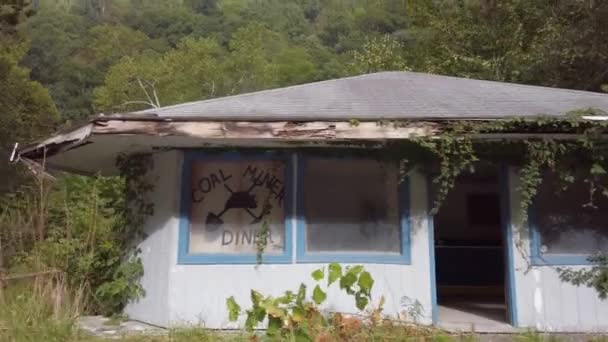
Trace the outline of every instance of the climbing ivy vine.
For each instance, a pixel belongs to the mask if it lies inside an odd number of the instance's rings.
[[[527,222],[529,209],[532,205],[545,176],[550,172],[557,176],[560,186],[556,191],[563,191],[573,184],[584,184],[588,187],[589,199],[583,206],[596,207],[597,196],[608,196],[608,167],[606,160],[608,149],[604,138],[608,125],[605,121],[582,119],[583,115],[606,114],[592,110],[573,112],[565,118],[544,118],[491,121],[467,121],[449,122],[439,129],[441,133],[435,136],[411,139],[411,141],[431,155],[434,191],[434,203],[430,214],[436,214],[460,175],[466,172],[474,172],[474,166],[479,163],[505,164],[518,167],[520,179],[518,190],[520,197],[521,227]],[[605,298],[608,291],[608,264],[606,256],[600,254],[588,258],[594,267],[590,269],[574,270],[559,267],[560,278],[576,285],[584,285],[596,289],[600,298]],[[400,157],[405,168],[429,162],[429,156],[425,156],[423,160],[413,160],[412,149],[403,150]]]
[[[149,195],[154,189],[154,184],[146,176],[153,167],[153,160],[150,154],[123,155],[118,156],[116,160],[116,165],[119,171],[120,175],[125,181],[125,199],[126,205],[124,209],[124,222],[122,226],[124,239],[122,242],[124,250],[132,252],[135,247],[135,242],[144,237],[143,227],[147,216],[153,215],[154,211],[154,204],[149,200]]]
[[[125,183],[125,204],[123,208],[117,208],[121,218],[116,225],[115,229],[117,233],[118,241],[111,242],[117,244],[121,252],[121,259],[118,267],[113,270],[113,281],[102,284],[96,291],[97,296],[105,308],[105,314],[115,314],[120,312],[128,302],[144,295],[144,291],[139,281],[143,273],[143,265],[139,256],[139,250],[136,245],[145,235],[143,229],[146,217],[153,214],[154,208],[147,195],[154,189],[153,183],[146,176],[153,165],[151,155],[144,154],[136,155],[120,155],[116,160],[116,166]]]

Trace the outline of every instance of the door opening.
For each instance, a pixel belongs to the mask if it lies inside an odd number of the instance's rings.
[[[498,172],[494,169],[479,169],[474,173],[461,176],[438,212],[434,217],[436,293],[437,297],[438,323],[448,328],[486,330],[490,331],[508,327],[508,295],[506,289],[506,257],[501,216],[501,186]]]

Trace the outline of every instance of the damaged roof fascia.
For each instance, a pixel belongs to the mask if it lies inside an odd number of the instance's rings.
[[[22,148],[17,148],[18,144],[16,144],[16,151],[13,153],[11,161],[16,162],[20,160],[23,156],[29,159],[38,160],[43,159],[47,156],[50,156],[64,151],[69,150],[87,143],[87,139],[91,136],[93,129],[93,122],[87,124],[65,132],[66,133],[58,133],[48,138],[28,145]]]
[[[243,122],[239,121],[186,121],[147,116],[137,120],[133,117],[102,116],[94,119],[85,125],[64,133],[59,133],[47,139],[37,142],[16,150],[16,160],[22,157],[35,160],[39,160],[90,143],[93,136],[102,136],[115,135],[124,137],[133,136],[148,136],[161,137],[174,136],[214,140],[220,142],[225,139],[244,139],[264,141],[273,140],[286,142],[286,146],[291,143],[316,141],[359,140],[379,140],[402,139],[432,135],[438,133],[440,124],[431,122],[413,121],[408,125],[382,125],[376,122],[337,122],[333,121],[299,122],[275,121],[262,122],[256,121]],[[161,147],[163,142],[159,141]]]
[[[143,151],[152,151],[160,149],[187,148],[198,148],[209,142],[208,146],[219,145],[228,142],[234,146],[244,146],[247,140],[247,147],[257,146],[264,147],[271,143],[275,146],[282,146],[292,148],[312,143],[333,147],[336,143],[343,142],[345,146],[350,142],[359,142],[363,141],[376,142],[381,146],[387,141],[409,139],[416,137],[432,137],[438,135],[448,120],[401,120],[398,125],[389,122],[385,124],[375,121],[316,121],[302,122],[280,121],[213,121],[200,119],[188,121],[150,115],[140,115],[139,119],[135,115],[125,114],[123,115],[100,116],[77,128],[59,133],[47,139],[16,149],[13,160],[26,159],[39,162],[51,158],[45,164],[52,168],[75,172],[74,165],[67,166],[59,164],[55,165],[51,157],[90,144],[102,144],[98,147],[103,150],[106,139],[99,140],[94,137],[119,137],[138,145],[138,138],[147,137],[151,139],[145,146],[141,146]],[[531,133],[513,133],[506,134],[479,134],[472,137],[476,139],[489,140],[514,139],[523,139],[542,135]],[[192,143],[175,146],[165,137],[180,137]],[[550,134],[559,139],[570,139],[577,138],[575,134]],[[129,143],[125,143],[124,149],[117,149],[104,157],[113,156],[127,150]],[[481,121],[496,121],[493,119]]]

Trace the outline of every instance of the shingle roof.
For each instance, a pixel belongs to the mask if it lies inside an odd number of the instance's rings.
[[[316,120],[345,120],[356,119],[363,120],[394,119],[444,119],[526,117],[542,115],[553,116],[564,115],[573,110],[592,108],[608,111],[608,94],[469,79],[412,72],[381,72],[377,73],[262,91],[233,96],[187,103],[142,111],[136,113],[155,114],[161,117],[170,117],[187,119],[276,121],[283,120],[303,121]]]

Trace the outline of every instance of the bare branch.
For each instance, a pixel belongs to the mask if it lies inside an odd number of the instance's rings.
[[[141,79],[138,77],[137,76],[137,80],[140,87],[143,91],[148,100],[148,103],[153,105],[152,106],[152,107],[157,108],[159,107],[155,105],[151,97],[150,96],[146,87],[143,83]],[[148,81],[145,82],[149,83]]]
[[[126,101],[119,106],[122,107],[123,107],[130,104],[144,104],[149,106],[153,108],[157,108],[157,107],[154,103],[143,101]]]
[[[156,108],[160,108],[161,107],[160,103],[155,86],[153,84],[152,86],[152,90],[153,94],[156,104]]]

